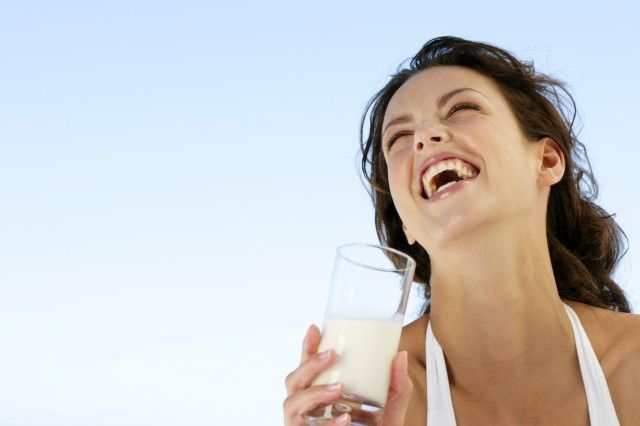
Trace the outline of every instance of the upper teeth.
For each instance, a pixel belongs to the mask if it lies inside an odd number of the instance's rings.
[[[436,191],[435,183],[431,181],[436,175],[446,170],[453,170],[457,172],[458,176],[464,179],[470,178],[476,176],[475,170],[468,166],[462,160],[456,159],[449,159],[437,163],[429,167],[423,176],[422,181],[427,197],[431,197]]]

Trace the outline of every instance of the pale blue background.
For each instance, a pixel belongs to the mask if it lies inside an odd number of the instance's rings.
[[[629,237],[630,249],[615,277],[640,312],[640,205],[636,183],[640,153],[638,136],[640,91],[636,79],[640,62],[637,2],[462,2],[249,2],[228,4],[191,1],[30,2],[3,1],[0,10],[0,425],[281,425],[285,375],[297,365],[302,338],[309,322],[319,323],[336,245],[354,241],[374,242],[373,211],[357,173],[358,123],[366,101],[386,82],[390,73],[432,36],[450,34],[495,43],[569,83],[584,124],[581,137],[588,147],[601,188],[600,203],[617,217]],[[412,296],[411,321],[419,300]]]

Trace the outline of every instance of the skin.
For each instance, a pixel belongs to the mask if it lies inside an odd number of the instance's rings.
[[[637,397],[640,381],[640,321],[638,315],[615,312],[582,304],[577,302],[564,300],[576,312],[588,336],[597,358],[603,370],[612,399],[620,424],[624,426],[637,424],[640,413],[638,408]],[[568,379],[575,381],[575,386],[568,395],[558,398],[558,406],[550,411],[541,410],[537,407],[524,405],[517,416],[506,418],[500,415],[499,411],[481,403],[470,401],[451,387],[452,400],[458,425],[548,425],[589,425],[586,396],[577,365],[572,376],[557,376],[558,383]],[[404,425],[411,426],[425,426],[428,408],[425,403],[427,393],[425,367],[425,333],[430,316],[427,314],[404,328],[399,349],[409,351],[409,374],[414,387],[407,409]],[[545,390],[545,392],[556,392],[554,387]],[[449,377],[451,381],[450,366],[447,362]],[[504,403],[499,400],[492,405]]]
[[[392,196],[410,242],[418,242],[430,253],[432,296],[431,324],[435,335],[447,356],[454,385],[469,398],[487,403],[497,400],[505,416],[516,415],[533,390],[541,396],[534,402],[540,407],[547,407],[556,399],[545,390],[557,380],[539,367],[552,364],[560,371],[577,361],[570,322],[558,296],[546,240],[545,212],[550,186],[560,180],[564,171],[564,157],[549,137],[533,144],[526,140],[500,91],[489,79],[470,70],[458,67],[436,67],[414,76],[401,87],[389,103],[384,122],[401,114],[411,113],[415,118],[412,122],[389,129],[383,138],[405,126],[414,134],[400,139],[385,153]],[[482,170],[472,183],[451,196],[428,204],[420,195],[416,180],[419,167],[428,157],[445,150],[459,152],[472,160]],[[437,96],[460,87],[471,87],[480,92],[464,91],[453,97],[439,111],[435,106]],[[465,109],[448,116],[448,110],[458,102],[472,102],[480,106],[480,111]],[[514,383],[528,384],[514,393]]]
[[[432,312],[404,328],[399,349],[407,352],[408,366],[398,356],[394,361],[391,387],[384,426],[426,424],[425,331],[428,320],[444,352],[457,424],[546,424],[589,425],[588,410],[571,324],[557,291],[546,239],[546,209],[550,188],[562,178],[565,167],[564,155],[551,138],[527,141],[496,83],[476,72],[459,66],[433,67],[410,78],[393,96],[385,113],[383,128],[402,114],[411,118],[390,127],[382,134],[392,200],[403,222],[407,242],[423,246],[431,257]],[[640,385],[640,317],[601,309],[574,302],[563,301],[576,310],[603,368],[621,425],[640,418],[635,395]],[[308,386],[313,378],[332,363],[333,355],[321,362],[315,353],[320,336],[318,328],[312,327],[305,340],[301,365],[287,377],[287,398],[284,408],[286,425],[301,425],[301,414],[321,402],[329,402],[336,396]],[[458,191],[432,203],[423,198],[417,176],[420,166],[428,157],[447,150],[467,157],[480,168],[480,174]],[[436,102],[439,96],[459,88],[473,88],[454,95],[440,109]],[[452,108],[462,102],[474,103],[479,109]],[[402,134],[389,150],[385,144],[396,132]]]
[[[546,210],[550,187],[562,178],[565,166],[563,154],[551,138],[527,141],[497,84],[485,76],[463,67],[434,67],[413,76],[395,93],[386,111],[383,126],[399,115],[411,115],[413,120],[389,128],[382,137],[385,142],[396,132],[407,133],[384,152],[392,198],[403,223],[408,243],[419,243],[431,255],[432,312],[429,318],[434,334],[445,352],[452,396],[457,415],[507,424],[535,424],[546,419],[557,420],[559,411],[567,412],[567,402],[572,402],[571,424],[588,424],[588,413],[571,324],[557,291],[546,239]],[[421,198],[416,176],[424,159],[443,151],[457,152],[472,160],[482,170],[472,183],[446,198],[430,203]],[[435,103],[440,95],[462,87],[475,88],[455,95],[439,110]],[[451,110],[460,101],[479,105],[479,110],[469,109]],[[634,342],[640,341],[632,326],[629,333]],[[424,375],[424,367],[413,376]]]

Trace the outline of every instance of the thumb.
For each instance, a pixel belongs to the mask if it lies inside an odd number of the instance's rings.
[[[393,364],[389,393],[385,407],[383,411],[382,426],[400,426],[404,424],[407,409],[413,389],[413,385],[408,374],[408,356],[407,351],[403,351],[396,354]]]

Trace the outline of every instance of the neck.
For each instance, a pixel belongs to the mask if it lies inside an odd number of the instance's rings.
[[[431,322],[433,331],[446,356],[451,388],[485,403],[513,400],[520,384],[529,396],[538,390],[545,394],[544,389],[560,377],[566,377],[567,371],[575,371],[577,360],[571,325],[557,290],[544,231],[518,223],[507,227],[503,222],[499,229],[484,228],[481,235],[465,236],[464,241],[449,242],[431,257]]]

